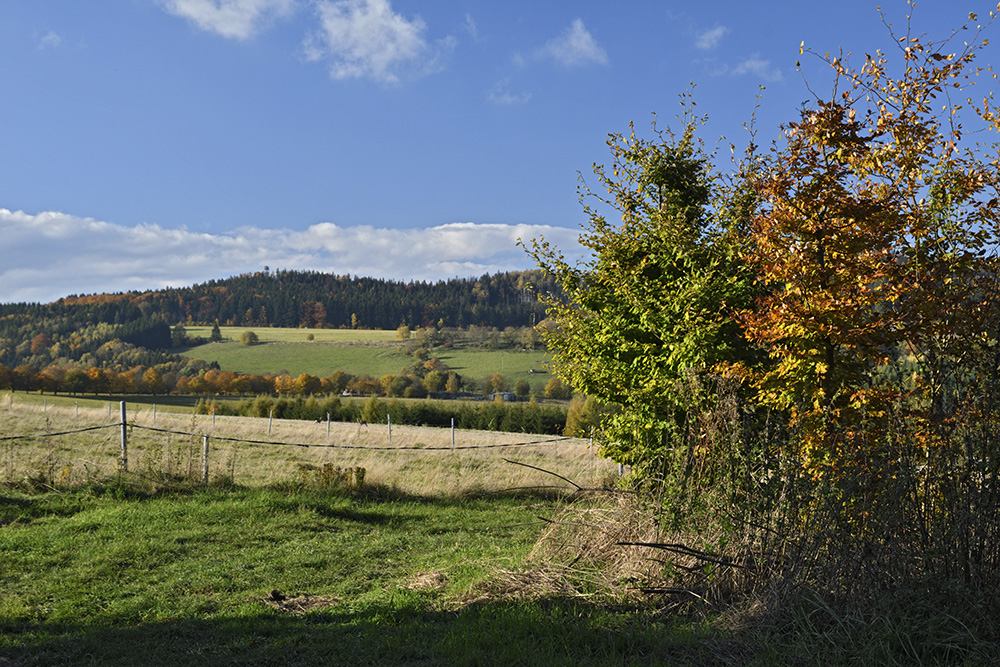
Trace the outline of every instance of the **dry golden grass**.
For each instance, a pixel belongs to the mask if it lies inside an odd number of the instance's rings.
[[[597,457],[587,440],[525,434],[456,430],[453,450],[451,429],[393,425],[390,435],[387,425],[328,424],[293,420],[273,420],[262,418],[192,415],[158,412],[149,407],[128,405],[128,472],[165,483],[177,478],[200,479],[203,474],[203,435],[209,435],[209,477],[230,479],[237,484],[249,486],[296,480],[315,481],[324,465],[366,469],[365,482],[423,495],[456,494],[527,487],[557,486],[572,489],[567,483],[542,471],[505,461],[510,460],[551,471],[583,486],[596,486],[618,473],[615,464]],[[74,485],[109,477],[119,471],[120,459],[120,406],[96,408],[33,405],[10,400],[0,395],[0,438],[72,431],[96,426],[98,430],[54,436],[0,440],[0,480],[47,485]]]

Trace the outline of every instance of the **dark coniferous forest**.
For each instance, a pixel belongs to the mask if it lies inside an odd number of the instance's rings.
[[[435,282],[409,282],[302,271],[264,271],[211,281],[190,287],[149,292],[66,297],[55,304],[73,305],[114,304],[100,312],[100,321],[108,321],[116,305],[120,309],[135,306],[143,316],[157,315],[169,323],[208,324],[216,321],[224,325],[393,329],[404,323],[409,326],[466,327],[471,325],[502,328],[510,326],[529,326],[544,317],[544,309],[534,297],[534,290],[552,291],[553,280],[536,271],[512,272]],[[134,312],[123,313],[127,320],[136,319]]]

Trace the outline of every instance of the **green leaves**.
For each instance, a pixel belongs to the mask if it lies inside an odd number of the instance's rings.
[[[594,172],[607,194],[597,194],[584,187],[585,212],[589,219],[580,242],[593,251],[593,258],[574,267],[542,240],[527,249],[544,271],[555,276],[566,292],[567,299],[546,298],[550,325],[544,329],[546,341],[554,355],[555,370],[575,388],[620,410],[604,423],[604,452],[618,461],[633,464],[647,462],[683,437],[682,406],[691,399],[678,388],[690,373],[706,372],[718,363],[750,358],[754,353],[733,318],[738,309],[749,307],[756,293],[753,278],[739,257],[748,192],[731,188],[710,171],[710,162],[694,139],[695,121],[689,117],[679,136],[653,128],[654,139],[638,138],[633,128],[629,135],[610,135],[611,169],[595,165]],[[607,220],[604,211],[613,211],[621,222]]]

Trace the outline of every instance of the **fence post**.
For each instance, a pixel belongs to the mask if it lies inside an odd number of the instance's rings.
[[[203,481],[207,486],[209,479],[209,437],[206,433],[203,437]]]
[[[454,449],[455,445],[455,421],[453,416],[451,419],[451,448]]]
[[[215,426],[215,422],[216,410],[215,404],[213,402],[212,409],[212,423],[213,427]]]
[[[75,416],[78,420],[79,414],[79,402],[77,399],[75,402]]]
[[[391,437],[392,433],[391,424],[391,415],[387,414],[388,437],[388,440],[391,445]]]
[[[121,400],[120,407],[121,421],[120,425],[121,431],[121,464],[122,472],[127,473],[128,469],[127,438],[127,425],[126,402]]]
[[[328,411],[327,416],[327,425],[326,434],[327,442],[329,442],[330,438],[331,419],[331,415]]]
[[[273,408],[272,408],[269,413],[268,430],[268,436],[272,435],[271,434],[273,417]]]

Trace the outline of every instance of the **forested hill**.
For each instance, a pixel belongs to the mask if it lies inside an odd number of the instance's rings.
[[[66,297],[52,306],[102,306],[108,311],[129,311],[116,316],[120,322],[141,317],[157,316],[169,323],[211,324],[217,321],[222,325],[395,329],[403,323],[410,326],[465,327],[472,325],[501,328],[531,325],[544,318],[544,309],[534,296],[534,289],[555,290],[553,280],[536,271],[501,273],[479,277],[435,282],[407,282],[305,271],[265,271],[212,281],[190,287],[148,292]],[[12,307],[0,305],[0,316]]]
[[[456,279],[433,283],[396,281],[296,271],[258,272],[188,287],[156,291],[66,297],[50,304],[0,304],[0,365],[43,368],[49,365],[114,367],[150,366],[167,362],[172,345],[171,328],[178,324],[213,324],[260,327],[308,327],[394,329],[403,324],[412,327],[459,327],[478,326],[498,328],[529,326],[544,319],[544,310],[535,297],[535,291],[555,291],[554,281],[537,271],[490,274],[476,279]]]

